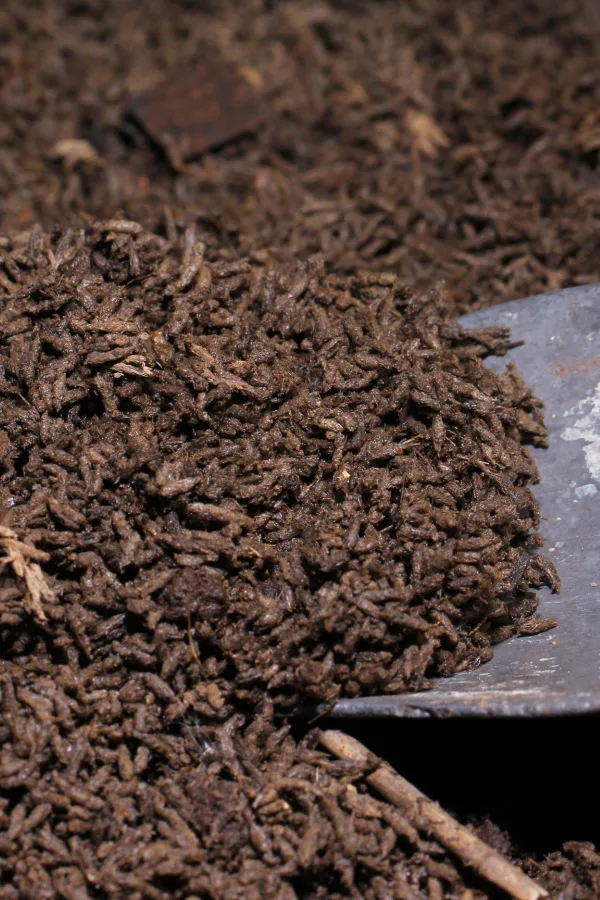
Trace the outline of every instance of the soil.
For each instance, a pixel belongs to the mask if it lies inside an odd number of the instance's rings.
[[[164,685],[163,696],[186,695],[182,706],[211,717],[228,715],[245,702],[253,709],[267,690],[277,709],[365,693],[391,693],[428,687],[430,677],[451,674],[491,658],[490,645],[522,629],[530,634],[556,623],[531,618],[537,602],[531,587],[559,585],[552,564],[543,555],[531,554],[540,513],[529,487],[537,471],[524,442],[545,443],[540,407],[513,368],[497,376],[480,359],[509,345],[503,329],[467,333],[448,318],[437,293],[415,294],[389,275],[345,277],[326,274],[318,259],[286,270],[250,260],[209,264],[192,230],[165,240],[129,220],[109,220],[85,232],[35,236],[4,247],[5,306],[0,315],[0,438],[4,444],[0,493],[6,542],[25,536],[51,563],[52,580],[38,599],[27,585],[25,605],[18,592],[4,601],[4,659],[36,649],[36,635],[24,646],[22,633],[29,614],[47,627],[65,659],[102,658],[113,674],[137,660],[157,677],[164,668],[177,680],[177,692]],[[146,656],[145,646],[162,646],[160,664]]]
[[[540,514],[528,486],[537,473],[524,441],[545,442],[539,405],[513,369],[499,376],[484,368],[481,358],[510,344],[502,328],[468,333],[449,317],[438,293],[416,294],[390,275],[328,276],[319,259],[282,269],[262,257],[210,263],[191,229],[165,239],[128,220],[112,219],[77,230],[4,239],[0,427],[2,444],[0,625],[3,721],[0,780],[3,791],[3,876],[18,897],[135,897],[242,896],[386,896],[460,896],[464,878],[441,849],[427,843],[385,803],[365,812],[347,784],[364,776],[309,750],[313,739],[297,744],[274,726],[274,712],[345,695],[424,688],[430,679],[489,659],[491,644],[519,630],[556,624],[533,618],[538,584],[558,585],[551,563],[531,553]]]
[[[598,26],[591,5],[470,1],[453,10],[441,0],[402,3],[252,3],[137,2],[6,2],[0,11],[0,295],[0,482],[2,570],[0,574],[0,897],[17,898],[342,898],[490,898],[489,889],[391,807],[368,793],[362,771],[316,750],[316,733],[293,737],[277,717],[299,705],[370,693],[422,689],[432,678],[486,661],[496,641],[556,624],[535,617],[535,586],[559,586],[551,563],[532,553],[539,514],[529,487],[537,473],[524,443],[544,443],[541,409],[515,371],[492,376],[481,360],[509,346],[505,332],[464,333],[451,317],[459,310],[598,279]],[[269,112],[260,128],[187,163],[126,114],[134,100],[209,49],[262,93]],[[590,844],[572,843],[543,862],[528,858],[488,821],[481,832],[560,897],[583,900],[600,892],[600,860]]]
[[[450,5],[445,0],[297,2],[204,2],[164,0],[54,0],[40,7],[38,0],[5,0],[0,11],[0,83],[0,231],[12,232],[40,223],[46,228],[75,219],[81,209],[104,218],[119,210],[154,231],[162,226],[166,206],[180,225],[195,224],[207,248],[229,248],[234,257],[262,248],[303,260],[320,251],[336,272],[354,273],[357,268],[392,272],[426,289],[443,278],[459,310],[598,279],[600,190],[598,184],[600,73],[597,60],[598,16],[594,0],[534,0],[472,0]],[[169,77],[180,66],[207,50],[239,69],[265,97],[272,114],[256,132],[202,157],[185,172],[171,172],[162,154],[123,113],[136,97]]]

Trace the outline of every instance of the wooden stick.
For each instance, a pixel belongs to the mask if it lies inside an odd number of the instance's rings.
[[[427,797],[386,764],[382,765],[366,778],[367,782],[389,801],[402,810],[419,829],[434,837],[442,844],[489,881],[501,888],[517,900],[537,900],[548,896],[547,892],[499,853],[491,848],[459,823],[436,803]],[[374,757],[365,746],[355,739],[339,731],[329,730],[321,733],[319,740],[326,749],[338,758],[360,762],[367,762]]]

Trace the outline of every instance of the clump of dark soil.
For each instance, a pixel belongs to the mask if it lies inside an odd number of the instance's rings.
[[[468,334],[446,316],[438,294],[415,294],[388,275],[343,278],[327,274],[319,260],[285,270],[259,258],[208,264],[192,231],[171,240],[144,231],[135,223],[118,219],[61,235],[30,234],[5,246],[0,330],[2,474],[0,484],[4,526],[47,555],[48,580],[56,599],[36,599],[5,570],[1,623],[3,657],[16,660],[28,652],[125,675],[131,663],[147,672],[170,716],[180,707],[220,718],[244,701],[254,707],[266,690],[278,708],[292,708],[305,701],[333,702],[341,695],[405,691],[491,658],[491,644],[512,635],[536,610],[535,585],[558,586],[552,566],[543,556],[529,554],[540,515],[529,486],[537,473],[524,441],[544,442],[539,405],[513,369],[499,376],[484,368],[481,358],[508,345],[502,329]],[[44,628],[28,630],[31,612]]]
[[[593,844],[586,842],[568,842],[563,845],[562,852],[556,852],[549,855],[542,864],[536,864],[529,861],[524,867],[528,874],[539,879],[549,892],[551,897],[563,898],[568,897],[574,900],[588,900],[600,896],[600,857]]]
[[[539,511],[529,488],[537,473],[524,443],[544,443],[541,410],[515,371],[497,377],[483,368],[482,359],[509,346],[505,332],[465,333],[450,317],[457,310],[598,279],[598,24],[592,4],[477,0],[354,3],[349,0],[268,3],[71,0],[5,0],[0,11],[0,233],[0,308],[0,896],[9,900],[364,898],[371,900],[475,900],[492,895],[471,873],[365,786],[365,767],[335,761],[316,748],[316,734],[293,738],[277,717],[300,704],[332,703],[340,696],[422,689],[434,678],[487,660],[499,639],[553,625],[535,617],[534,587],[557,582],[554,570],[534,550]],[[260,128],[176,170],[126,113],[130,102],[208,49],[262,93],[269,112]],[[489,822],[480,833],[549,887],[553,897],[586,900],[600,893],[598,856],[589,844],[570,844],[541,863],[525,858]]]
[[[209,251],[226,247],[237,257],[263,246],[290,258],[321,252],[336,271],[390,270],[425,287],[444,277],[452,301],[462,309],[599,279],[598,109],[600,104],[599,21],[591,0],[541,0],[525,5],[519,0],[372,2],[186,3],[172,0],[90,0],[75,4],[62,0],[46,3],[41,17],[36,0],[5,0],[0,11],[0,30],[4,43],[0,64],[0,231],[14,231],[40,221],[47,228],[77,217],[81,209],[106,218],[120,209],[155,230],[167,205],[181,224],[195,223]],[[208,49],[241,71],[265,96],[271,114],[255,133],[199,158],[187,172],[173,173],[162,155],[123,114],[134,97],[168,77],[173,69]],[[88,141],[88,149],[68,143],[74,139]]]
[[[19,681],[3,677],[3,717],[0,786],[7,799],[0,800],[0,895],[7,900],[92,900],[96,898],[175,900],[200,897],[215,900],[344,900],[441,900],[484,900],[492,895],[441,846],[417,830],[396,808],[368,793],[364,781],[368,767],[336,761],[314,748],[314,736],[297,743],[285,729],[275,729],[267,706],[249,727],[236,715],[224,725],[206,727],[190,717],[168,736],[161,732],[154,716],[143,712],[156,688],[133,672],[122,688],[70,666],[56,667],[50,677],[40,665]],[[551,858],[544,869],[527,860],[525,867],[555,886],[578,886],[572,900],[586,900],[598,878],[598,861],[590,847],[575,845],[566,857]],[[510,852],[510,843],[489,825],[480,830],[483,838]],[[161,747],[168,747],[169,764],[157,765]]]
[[[498,376],[483,368],[482,357],[509,344],[502,329],[466,333],[446,315],[442,296],[412,292],[390,275],[328,276],[320,260],[283,269],[262,256],[207,264],[193,231],[161,237],[123,219],[51,235],[36,231],[4,241],[0,327],[2,476],[0,635],[3,716],[0,785],[3,791],[3,876],[21,898],[238,896],[379,896],[394,882],[397,896],[418,897],[424,884],[431,896],[461,896],[462,876],[439,848],[426,843],[385,803],[369,807],[348,785],[363,776],[275,730],[272,712],[341,696],[427,687],[428,679],[489,659],[491,644],[532,623],[536,602],[532,586],[557,583],[549,562],[531,553],[539,511],[529,488],[536,470],[523,441],[545,441],[539,405],[513,370]]]

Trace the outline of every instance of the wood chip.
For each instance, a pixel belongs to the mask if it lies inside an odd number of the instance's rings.
[[[264,107],[258,94],[252,87],[248,78],[244,78],[232,67],[218,60],[197,60],[194,64],[172,71],[167,79],[135,99],[130,107],[130,113],[154,141],[162,146],[173,165],[179,167],[185,161],[244,133],[254,131],[264,117]]]
[[[440,149],[448,147],[450,142],[446,136],[432,118],[424,112],[412,109],[407,111],[405,119],[407,127],[413,136],[414,142],[414,146],[417,151],[430,158],[436,158]]]

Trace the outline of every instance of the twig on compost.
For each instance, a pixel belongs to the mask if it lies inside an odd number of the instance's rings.
[[[538,900],[549,895],[545,890],[522,872],[499,853],[488,846],[441,808],[439,804],[429,799],[388,765],[383,763],[371,774],[366,777],[367,782],[389,801],[401,809],[416,826],[435,838],[449,850],[456,854],[462,861],[488,880],[504,890],[517,900]],[[367,764],[373,757],[369,750],[357,740],[339,731],[330,730],[320,733],[319,741],[330,752],[339,758]]]

